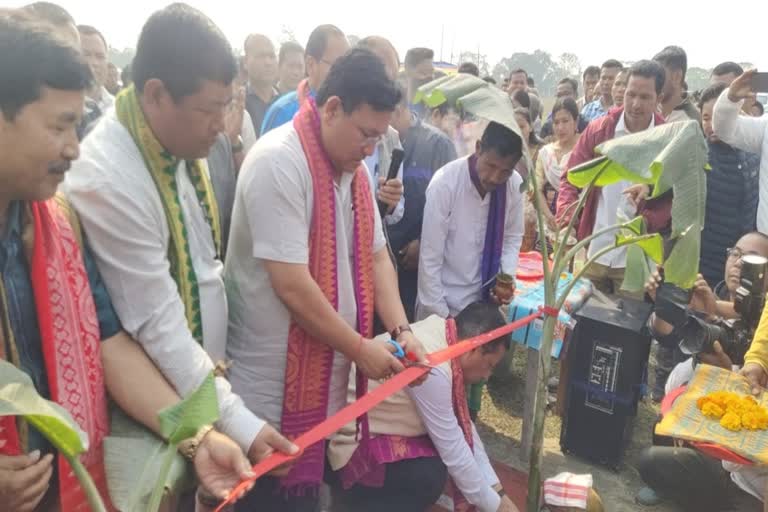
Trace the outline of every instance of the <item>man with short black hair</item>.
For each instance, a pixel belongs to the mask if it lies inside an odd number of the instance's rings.
[[[143,26],[133,62],[134,85],[119,95],[114,108],[105,115],[84,142],[81,155],[67,182],[69,196],[79,213],[110,295],[123,326],[138,342],[181,396],[192,393],[214,369],[214,361],[223,361],[227,336],[227,298],[222,276],[220,219],[205,160],[219,133],[224,129],[224,118],[232,98],[232,82],[238,69],[227,39],[210,19],[188,5],[176,3],[154,13]],[[232,391],[227,380],[216,377],[221,430],[233,438],[254,463],[275,449],[290,452],[296,448],[248,409]]]
[[[80,50],[80,37],[77,26],[71,14],[62,7],[57,4],[46,1],[38,1],[25,6],[21,9],[35,18],[43,21],[49,24],[53,28],[52,32],[55,36],[68,43],[74,47]]]
[[[104,37],[96,28],[88,25],[78,25],[82,52],[90,67],[94,77],[94,83],[88,92],[83,119],[80,128],[80,137],[84,137],[107,110],[113,106],[114,98],[105,87],[108,70],[108,46]]]
[[[509,75],[510,81],[508,91],[511,98],[515,99],[515,95],[520,91],[525,92],[529,97],[529,105],[520,105],[529,110],[533,124],[540,123],[540,119],[542,115],[543,107],[541,101],[538,96],[528,84],[529,78],[527,72],[523,69],[515,69]]]
[[[687,95],[685,84],[685,80],[687,69],[687,55],[681,47],[675,46],[667,46],[662,51],[655,55],[653,59],[664,67],[666,75],[664,89],[660,98],[661,108],[661,113],[667,122],[684,121],[690,119],[700,122],[701,118],[699,111]]]
[[[424,350],[410,329],[398,293],[396,276],[386,245],[375,200],[363,162],[389,128],[390,117],[401,96],[380,58],[367,49],[355,48],[337,60],[318,91],[315,103],[303,96],[301,109],[292,122],[264,135],[247,157],[238,180],[225,275],[230,303],[227,358],[233,361],[229,379],[248,405],[290,437],[298,436],[347,405],[347,382],[352,360],[358,365],[358,393],[365,393],[365,378],[382,378],[403,370],[403,364],[390,353],[395,348],[385,342],[372,340],[374,311],[394,339],[423,362]],[[261,508],[276,512],[314,510],[324,471],[324,447],[321,443],[308,448],[283,479],[261,478],[241,509]]]
[[[407,80],[408,96],[408,100],[412,110],[421,118],[425,117],[426,109],[422,103],[414,104],[413,99],[419,87],[432,81],[435,77],[435,71],[433,62],[434,58],[434,50],[427,48],[411,48],[406,53],[404,63],[405,76]]]
[[[594,66],[588,66],[584,71],[582,75],[582,86],[584,94],[577,102],[579,109],[583,109],[587,104],[591,103],[594,99],[595,88],[599,82],[600,74],[600,67]]]
[[[582,134],[572,152],[567,167],[571,169],[598,156],[595,149],[605,141],[646,130],[663,123],[663,118],[657,114],[658,97],[663,89],[665,74],[663,67],[654,61],[639,61],[630,68],[624,107],[612,110],[606,115],[591,122]],[[615,224],[617,208],[623,195],[632,184],[626,180],[603,187],[595,187],[591,189],[577,224],[577,238],[581,240],[592,234]],[[626,248],[618,248],[600,257],[587,269],[587,275],[601,292],[619,294],[624,277],[626,262]],[[635,203],[636,213],[644,217],[648,232],[657,232],[666,228],[671,219],[671,192],[654,199]],[[561,227],[567,225],[573,214],[572,205],[578,201],[581,191],[567,180],[567,173],[562,174],[557,202],[557,222]],[[602,249],[614,245],[615,231],[609,231],[590,242],[588,256],[592,256]],[[612,71],[618,69],[609,60],[603,68],[601,87],[609,81],[613,83]]]
[[[589,122],[606,115],[613,105],[612,89],[614,80],[618,74],[624,67],[618,60],[610,59],[602,64],[600,72],[599,86],[599,96],[595,98],[592,102],[585,105],[580,114]],[[598,94],[597,88],[594,94]]]
[[[91,85],[91,69],[76,49],[62,39],[51,37],[52,27],[21,11],[0,12],[0,110],[0,272],[0,357],[26,374],[37,393],[67,409],[86,436],[86,451],[80,458],[109,509],[102,441],[110,433],[106,389],[118,407],[159,435],[158,411],[178,403],[180,398],[132,338],[123,331],[87,240],[82,236],[78,217],[64,196],[55,194],[72,162],[80,155],[76,130],[82,113],[85,92]],[[5,512],[88,509],[88,502],[68,464],[34,425],[10,416],[0,418],[0,510]],[[209,431],[201,437],[193,461],[203,484],[219,496],[248,473],[248,463],[239,447],[219,434]]]
[[[571,97],[575,102],[578,92],[578,84],[576,80],[572,78],[567,77],[560,80],[557,87],[556,94],[558,99]],[[544,123],[539,134],[541,138],[546,139],[553,136],[553,120],[551,112],[547,119]],[[582,132],[588,124],[588,121],[580,115],[577,122],[577,131]]]
[[[310,35],[305,51],[305,65],[307,78],[300,83],[297,90],[285,94],[273,102],[265,114],[263,122],[260,127],[260,134],[263,135],[273,129],[283,125],[291,121],[300,108],[300,103],[303,97],[314,97],[327,76],[331,67],[338,58],[348,51],[350,46],[345,35],[339,28],[332,25],[320,25],[314,29]],[[259,125],[255,126],[259,131]]]
[[[472,155],[451,162],[435,173],[427,189],[420,251],[416,318],[423,319],[433,314],[446,318],[457,314],[470,303],[490,298],[493,278],[501,271],[515,276],[523,233],[523,199],[520,190],[522,179],[514,168],[523,156],[523,142],[520,134],[501,124],[491,122],[485,130]]]
[[[710,81],[713,84],[719,82],[725,83],[727,87],[737,78],[743,74],[744,70],[740,65],[734,62],[727,61],[717,65],[711,72]]]
[[[275,85],[278,78],[278,68],[274,45],[268,37],[261,34],[250,34],[246,39],[244,45],[244,55],[243,64],[247,77],[245,105],[254,127],[260,129],[266,113],[272,103],[280,94]]]
[[[305,59],[303,46],[294,41],[287,41],[281,45],[278,56],[278,71],[279,79],[277,84],[277,88],[281,94],[286,94],[295,91],[301,81],[304,77],[304,71],[305,67],[304,62]]]
[[[472,62],[463,62],[458,68],[457,72],[462,73],[469,74],[474,76],[479,77],[480,74],[478,66]]]
[[[375,512],[427,510],[440,496],[449,475],[456,489],[452,497],[455,511],[472,504],[480,512],[518,512],[517,508],[504,493],[473,422],[469,419],[464,390],[466,386],[486,380],[510,347],[511,337],[507,335],[496,339],[432,370],[428,379],[422,386],[405,389],[388,398],[368,413],[371,437],[370,444],[363,449],[356,440],[354,424],[348,425],[333,437],[328,451],[330,465],[336,471],[333,476],[334,497],[345,510]],[[455,343],[504,326],[506,322],[497,305],[479,302],[468,305],[452,321],[433,316],[412,326],[431,352],[440,351]],[[355,383],[351,378],[348,395],[351,400],[355,395]],[[369,390],[381,384],[369,381]]]

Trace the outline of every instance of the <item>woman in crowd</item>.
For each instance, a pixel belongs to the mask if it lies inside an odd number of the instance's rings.
[[[554,141],[542,147],[539,152],[537,162],[535,167],[538,179],[540,200],[549,207],[543,210],[547,223],[550,227],[555,227],[555,219],[554,215],[557,195],[561,175],[565,170],[572,150],[578,140],[577,122],[579,114],[576,102],[572,98],[568,97],[557,100],[552,110]]]

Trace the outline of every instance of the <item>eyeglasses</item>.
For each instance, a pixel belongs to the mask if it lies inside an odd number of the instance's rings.
[[[370,136],[365,133],[361,127],[357,126],[356,127],[362,138],[361,146],[364,147],[379,145],[377,144],[383,139],[383,135]]]
[[[740,261],[744,256],[749,255],[755,255],[759,254],[755,251],[745,251],[738,247],[735,247],[726,249],[726,251],[728,258],[734,258]]]

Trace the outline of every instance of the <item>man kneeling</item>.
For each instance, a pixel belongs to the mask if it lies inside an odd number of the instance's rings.
[[[329,458],[338,492],[334,496],[346,510],[414,512],[425,510],[439,498],[448,475],[454,480],[454,503],[467,502],[483,512],[514,512],[518,510],[504,493],[469,414],[465,393],[465,385],[479,382],[487,378],[509,348],[511,340],[508,335],[494,340],[432,370],[424,384],[398,392],[368,413],[370,440],[366,446],[359,445],[354,424],[349,424],[330,441]],[[456,342],[503,326],[505,321],[497,306],[481,303],[468,305],[454,320],[446,320],[434,315],[412,326],[414,333],[422,342],[428,353],[439,351]],[[351,374],[349,392],[350,399],[355,400],[354,374]],[[380,382],[370,380],[369,391],[373,390]]]

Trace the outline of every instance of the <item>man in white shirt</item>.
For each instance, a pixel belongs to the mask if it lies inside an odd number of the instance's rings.
[[[744,101],[754,101],[757,96],[750,85],[756,69],[745,72],[732,82],[729,88],[722,93],[714,108],[713,119],[714,132],[722,141],[734,147],[760,156],[759,198],[757,218],[757,227],[760,232],[768,234],[768,117],[757,118],[739,115]]]
[[[224,124],[224,115],[231,99],[236,66],[229,44],[215,25],[199,11],[183,4],[174,4],[152,15],[144,26],[133,63],[135,86],[123,92],[83,145],[80,159],[75,162],[67,182],[69,196],[79,214],[112,301],[125,330],[135,338],[181,397],[192,393],[214,368],[214,362],[223,358],[227,334],[227,302],[216,243],[220,236],[216,205],[204,160]],[[291,452],[295,447],[247,408],[223,377],[216,380],[220,412],[219,429],[234,439],[255,463],[275,449]]]
[[[444,318],[456,315],[470,303],[489,298],[489,292],[495,276],[501,271],[515,276],[523,233],[523,199],[520,190],[522,179],[514,169],[523,154],[522,138],[510,129],[492,121],[485,130],[474,154],[451,162],[436,172],[427,189],[420,252],[416,317],[422,319],[434,314]]]
[[[367,449],[361,450],[355,436],[355,426],[351,423],[335,436],[329,448],[329,458],[332,468],[336,470],[334,486],[339,490],[338,497],[346,509],[372,512],[425,510],[439,498],[449,474],[463,498],[481,512],[512,511],[518,510],[504,493],[474,425],[465,415],[464,385],[479,382],[487,378],[509,348],[511,339],[508,334],[434,369],[423,385],[396,393],[369,412],[371,439]],[[412,326],[430,352],[440,351],[456,341],[470,338],[506,325],[498,306],[486,303],[472,303],[455,318],[455,328],[435,315]],[[354,385],[350,385],[349,398],[355,395]],[[378,383],[371,381],[368,389],[373,389]],[[455,503],[462,497],[454,496]]]
[[[400,98],[399,90],[387,76],[382,62],[367,49],[354,49],[336,61],[314,100],[306,97],[293,121],[263,135],[245,159],[237,185],[225,274],[230,307],[227,357],[233,361],[230,380],[247,405],[289,436],[300,435],[344,407],[351,360],[361,371],[357,382],[368,382],[361,375],[378,379],[404,369],[391,352],[395,349],[385,342],[372,340],[374,310],[392,337],[419,359],[425,357],[421,345],[411,332],[398,293],[396,275],[386,248],[380,218],[363,161],[388,129],[391,115]],[[261,479],[241,507],[251,511],[257,506],[272,511],[314,511],[316,491],[322,482],[325,456],[322,443],[307,449],[284,480]]]
[[[80,130],[81,138],[85,136],[114,103],[114,98],[104,86],[107,78],[108,66],[108,47],[104,36],[94,27],[87,25],[78,25],[82,52],[88,63],[95,79],[87,95],[85,106],[85,112]]]
[[[656,113],[658,102],[665,81],[665,71],[661,65],[652,61],[639,61],[630,68],[624,106],[590,123],[572,152],[568,164],[570,169],[597,157],[596,148],[605,141],[646,130],[664,122],[662,117]],[[632,186],[632,182],[622,181],[603,187],[593,187],[590,191],[578,223],[577,236],[580,240],[618,223],[620,218],[617,212],[621,210],[625,217],[644,216],[648,232],[659,232],[670,222],[671,193],[643,202],[649,191],[647,186]],[[602,255],[590,266],[586,275],[601,292],[614,294],[623,293],[637,298],[638,294],[632,294],[621,291],[626,263],[626,248],[619,248]],[[562,174],[557,203],[557,222],[563,227],[567,225],[574,210],[573,206],[579,199],[580,191],[568,181],[567,173]],[[610,230],[595,238],[589,245],[588,255],[591,259],[600,251],[615,244],[615,230]]]

